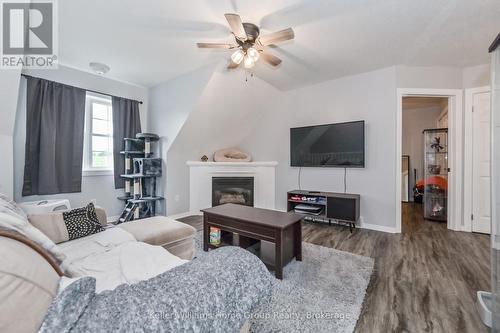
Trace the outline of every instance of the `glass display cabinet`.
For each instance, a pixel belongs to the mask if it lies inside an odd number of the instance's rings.
[[[447,213],[448,175],[448,128],[442,128],[440,129],[428,129],[423,131],[424,137],[424,218],[430,220],[447,222]]]

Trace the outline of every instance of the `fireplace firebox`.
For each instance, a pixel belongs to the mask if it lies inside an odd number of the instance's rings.
[[[213,207],[227,203],[239,204],[249,206],[254,206],[254,177],[212,177],[212,207]]]

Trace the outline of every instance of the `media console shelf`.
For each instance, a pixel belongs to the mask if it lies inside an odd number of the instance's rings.
[[[314,221],[319,220],[326,220],[331,224],[333,222],[340,224],[348,225],[351,232],[357,222],[358,222],[360,213],[360,195],[354,194],[326,192],[294,190],[287,193],[287,210],[303,215],[305,219]]]

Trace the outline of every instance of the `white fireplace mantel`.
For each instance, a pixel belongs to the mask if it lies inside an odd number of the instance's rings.
[[[254,177],[254,207],[273,209],[275,208],[275,170],[278,162],[274,161],[252,162],[211,162],[187,161],[190,172],[190,211],[198,211],[212,206],[212,177]]]

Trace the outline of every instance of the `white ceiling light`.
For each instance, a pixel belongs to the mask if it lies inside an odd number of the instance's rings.
[[[255,63],[255,62],[251,57],[247,56],[245,56],[244,61],[244,66],[246,69],[250,69],[250,68],[254,67]]]
[[[260,54],[259,54],[258,50],[253,47],[250,47],[247,51],[247,56],[253,60],[255,63],[259,58]]]
[[[89,66],[93,71],[99,75],[103,75],[109,72],[110,68],[108,65],[101,63],[95,62],[91,62],[90,61]]]
[[[245,55],[243,51],[240,48],[231,55],[231,60],[236,64],[240,64],[243,59]]]

